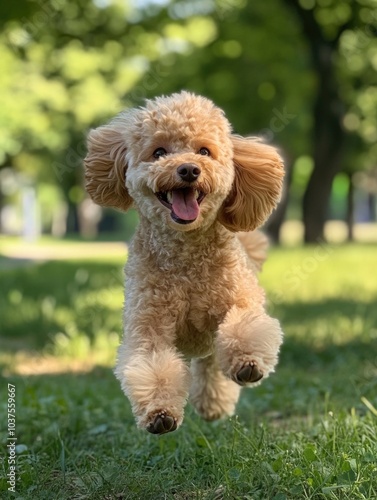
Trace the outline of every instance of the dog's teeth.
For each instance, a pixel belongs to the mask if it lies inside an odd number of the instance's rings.
[[[194,195],[195,193],[195,199],[198,199],[200,195],[200,192],[197,190],[196,189]]]
[[[171,191],[168,191],[166,195],[166,196],[168,203],[172,204],[173,198]]]

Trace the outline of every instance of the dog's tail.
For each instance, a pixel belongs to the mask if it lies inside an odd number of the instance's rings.
[[[237,234],[238,238],[245,250],[251,262],[253,268],[260,271],[265,260],[266,260],[269,243],[268,239],[266,235],[260,231],[256,230],[249,232],[241,232]]]

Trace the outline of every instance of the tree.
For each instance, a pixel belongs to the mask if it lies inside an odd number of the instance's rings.
[[[366,0],[362,2],[333,0],[293,0],[273,1],[267,2],[227,2],[224,14],[224,2],[220,2],[210,18],[213,25],[207,32],[214,33],[205,50],[191,46],[182,54],[171,54],[171,64],[174,69],[160,86],[167,92],[183,87],[208,95],[224,108],[239,133],[256,132],[282,146],[292,160],[303,154],[311,154],[314,164],[303,198],[303,220],[305,227],[305,242],[312,243],[323,238],[324,224],[328,216],[329,201],[334,177],[341,170],[350,172],[373,165],[377,155],[376,109],[377,103],[375,62],[376,46],[375,28],[377,16],[375,0]],[[178,10],[173,22],[166,14],[159,17],[160,26],[179,25],[182,31],[199,11],[200,6],[195,3],[190,12]],[[277,239],[284,214],[284,204],[276,214],[271,226]],[[170,6],[170,15],[176,13]],[[181,6],[181,1],[171,4]]]
[[[286,195],[266,227],[272,240],[279,242],[280,228],[284,218],[289,196],[289,187],[294,159],[307,151],[310,145],[308,140],[310,128],[310,100],[313,84],[313,76],[304,57],[297,57],[297,52],[304,52],[304,42],[300,37],[299,26],[293,14],[287,10],[280,0],[272,0],[268,2],[238,2],[228,3],[219,2],[218,8],[205,18],[201,13],[201,3],[194,3],[190,11],[173,9],[175,5],[182,6],[181,2],[173,3],[165,14],[158,18],[160,32],[165,29],[176,32],[177,42],[188,39],[186,31],[192,32],[193,26],[207,23],[207,44],[204,49],[194,43],[186,45],[184,53],[171,53],[167,61],[167,76],[160,85],[161,92],[168,93],[183,88],[209,96],[225,110],[237,133],[259,136],[281,148],[287,168]]]
[[[28,174],[36,181],[55,183],[62,191],[71,210],[71,219],[74,223],[76,206],[82,197],[81,160],[85,153],[85,134],[88,129],[107,120],[124,107],[142,103],[144,98],[185,88],[208,96],[223,108],[238,133],[260,135],[286,152],[287,161],[293,165],[298,157],[313,151],[314,166],[304,199],[305,238],[309,243],[322,235],[333,176],[341,169],[350,171],[372,165],[377,152],[377,93],[375,89],[376,40],[372,26],[376,19],[373,9],[376,0],[351,1],[329,0],[271,0],[267,2],[246,2],[242,0],[214,0],[210,2],[185,2],[181,0],[161,2],[144,1],[138,9],[123,1],[55,0],[48,2],[20,0],[13,5],[0,5],[0,23],[4,29],[0,38],[0,165],[6,165]],[[276,236],[285,212],[282,204],[275,228]]]
[[[58,185],[68,205],[68,225],[70,230],[77,230],[77,205],[83,197],[82,160],[85,155],[85,136],[88,129],[107,120],[123,108],[125,95],[131,90],[152,59],[159,57],[160,51],[153,45],[160,37],[147,32],[126,17],[132,17],[131,7],[124,1],[110,0],[101,6],[89,0],[54,0],[46,2],[20,0],[16,6],[0,6],[0,23],[3,29],[0,39],[0,167],[10,166],[23,174],[36,184],[42,181]]]
[[[331,0],[327,2],[316,2],[312,0],[285,0],[286,4],[295,11],[300,21],[303,33],[310,49],[310,56],[311,64],[317,78],[313,109],[313,151],[314,167],[305,192],[303,202],[303,219],[305,227],[305,242],[312,243],[324,238],[324,224],[327,218],[328,207],[332,184],[334,177],[344,166],[344,154],[347,149],[346,141],[349,133],[344,125],[345,118],[350,105],[344,91],[344,86],[353,84],[346,66],[340,69],[339,64],[342,59],[340,52],[340,44],[342,36],[346,31],[356,33],[363,25],[361,21],[361,10],[364,18],[369,19],[370,24],[376,20],[373,9],[376,5],[374,1],[360,3]],[[364,24],[364,30],[369,36],[374,34],[373,30]],[[348,82],[344,81],[347,76]]]

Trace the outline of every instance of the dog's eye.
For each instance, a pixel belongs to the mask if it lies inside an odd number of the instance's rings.
[[[210,156],[210,152],[208,148],[203,147],[201,149],[200,147],[199,154],[205,156]]]
[[[153,152],[153,157],[157,159],[166,155],[167,153],[167,152],[164,148],[160,147]]]

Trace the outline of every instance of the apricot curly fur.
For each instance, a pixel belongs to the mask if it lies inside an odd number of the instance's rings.
[[[90,132],[85,167],[86,190],[97,204],[128,210],[132,205],[138,210],[140,222],[129,249],[129,256],[125,271],[126,281],[123,340],[119,349],[115,373],[130,401],[138,426],[154,433],[174,431],[182,422],[184,409],[188,397],[205,420],[211,420],[233,414],[239,395],[241,385],[257,385],[255,373],[266,378],[275,368],[283,335],[278,321],[266,315],[264,291],[258,283],[257,274],[266,256],[267,240],[256,228],[264,222],[279,201],[284,173],[283,163],[276,149],[255,139],[233,135],[230,125],[223,112],[208,99],[186,92],[147,101],[145,107],[124,111],[109,123]],[[197,178],[189,179],[177,170],[183,166],[196,170]],[[157,159],[154,152],[161,147],[167,153]]]

